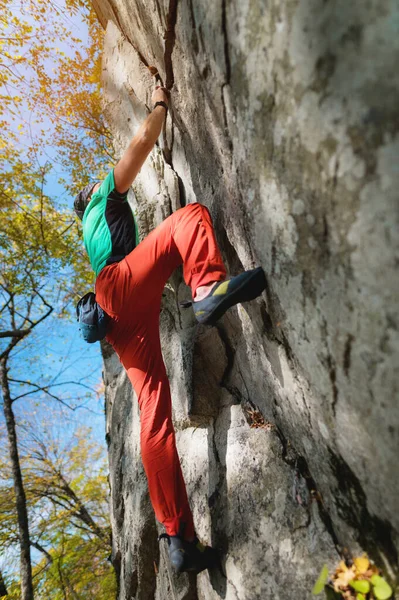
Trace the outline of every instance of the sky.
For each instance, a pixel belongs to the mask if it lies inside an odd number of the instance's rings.
[[[102,363],[99,343],[89,345],[81,338],[76,322],[74,305],[70,307],[71,321],[51,317],[38,327],[34,334],[27,339],[26,345],[19,353],[20,370],[23,376],[24,367],[29,364],[30,379],[44,380],[50,376],[57,376],[55,383],[70,381],[80,381],[92,388],[100,388]],[[58,181],[59,177],[67,177],[60,164],[56,162],[56,149],[48,145],[44,150],[43,155],[37,158],[43,166],[48,160],[52,160],[53,168],[47,176],[44,191],[47,195],[63,202],[73,211],[73,199]],[[104,444],[104,434],[103,399],[94,394],[86,398],[85,405],[71,416],[71,423],[87,422],[87,414],[91,415],[90,422],[97,440]],[[80,15],[70,16],[63,11],[64,0],[57,0],[54,4],[58,9],[59,18],[70,28],[73,35],[88,43],[88,33],[87,26]],[[62,395],[72,396],[83,393],[81,386],[69,384],[62,387]],[[34,121],[26,106],[21,105],[21,118],[31,124],[33,134],[36,134]],[[20,416],[30,409],[28,400],[20,401],[16,410]],[[72,51],[68,44],[59,43],[57,47],[67,55]],[[18,137],[22,148],[31,141],[24,133]],[[46,66],[49,74],[57,65],[50,60]],[[20,13],[20,4],[14,3],[13,11],[17,17]],[[50,123],[46,122],[37,127],[49,127]],[[33,353],[32,348],[36,348],[37,358]],[[52,401],[46,399],[44,406]]]
[[[35,329],[18,348],[13,361],[12,374],[14,378],[53,385],[50,391],[61,398],[65,405],[43,393],[30,393],[16,401],[13,406],[18,423],[38,427],[43,420],[50,420],[63,440],[67,441],[79,427],[91,427],[93,437],[102,447],[106,455],[105,435],[104,400],[102,390],[102,363],[99,343],[88,345],[80,336],[74,313],[74,306],[70,305],[71,319],[61,319],[51,316]],[[72,211],[73,201],[58,182],[58,178],[63,175],[61,166],[56,164],[52,172],[48,175],[44,191],[50,197],[62,199]],[[72,17],[67,18],[73,33],[83,40],[87,40],[88,34],[86,26],[78,16]],[[0,569],[6,573],[13,567],[9,560],[13,557],[1,555],[0,548]],[[7,442],[4,432],[4,415],[0,410],[0,443],[4,446]],[[47,147],[44,155],[38,158],[44,164],[49,157],[53,160],[55,156],[55,149]],[[14,393],[24,394],[35,389],[25,385],[14,389]],[[23,119],[30,122],[30,116],[26,111],[22,104],[21,110]],[[22,147],[28,140],[22,135],[20,139]],[[71,411],[65,404],[79,407]],[[65,45],[61,49],[66,53],[71,50]],[[12,10],[18,11],[19,4],[15,3]],[[48,65],[49,72],[53,67],[51,61]],[[57,5],[62,7],[63,0],[59,0]]]

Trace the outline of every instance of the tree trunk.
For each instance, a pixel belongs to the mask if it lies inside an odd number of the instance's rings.
[[[7,590],[1,571],[0,573],[0,597],[5,596],[8,594]]]
[[[30,545],[29,527],[25,493],[23,484],[18,452],[17,439],[15,420],[12,408],[12,404],[7,373],[7,357],[3,357],[0,361],[0,375],[4,406],[4,411],[7,429],[10,455],[12,467],[18,522],[20,545],[20,565],[21,587],[21,600],[34,600],[33,592]]]

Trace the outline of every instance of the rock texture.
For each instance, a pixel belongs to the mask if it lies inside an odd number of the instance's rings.
[[[162,83],[172,90],[172,106],[163,135],[137,179],[131,201],[136,212],[142,237],[181,204],[199,201],[210,207],[223,254],[231,274],[261,264],[268,277],[265,297],[230,311],[214,330],[196,327],[191,312],[179,309],[179,301],[190,296],[178,272],[166,287],[161,323],[164,356],[171,382],[178,445],[199,535],[222,549],[226,579],[217,573],[173,580],[167,570],[147,494],[138,445],[139,414],[130,386],[114,355],[104,347],[113,531],[113,559],[120,575],[120,599],[306,599],[324,561],[332,567],[340,555],[367,550],[393,581],[398,570],[399,494],[398,459],[399,417],[396,369],[398,354],[398,261],[399,117],[397,64],[399,57],[399,6],[390,0],[320,2],[316,0],[257,1],[228,0],[92,0],[106,32],[104,58],[104,108],[120,154],[146,114],[154,81],[147,66],[157,67]]]

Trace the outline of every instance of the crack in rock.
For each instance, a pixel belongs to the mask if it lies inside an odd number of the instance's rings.
[[[169,90],[174,86],[174,75],[172,59],[172,55],[176,39],[175,28],[177,17],[177,12],[178,0],[170,0],[167,18],[167,27],[164,36],[165,43],[164,58],[165,73],[166,73],[165,87]]]

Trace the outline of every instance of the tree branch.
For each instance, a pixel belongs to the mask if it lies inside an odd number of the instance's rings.
[[[1,332],[0,333],[0,338],[6,338],[8,337],[13,338],[17,338],[21,339],[27,335],[31,332],[32,328],[27,328],[29,329],[23,329],[9,330]]]
[[[13,397],[12,402],[14,402],[24,397],[30,396],[37,393],[42,392],[58,402],[65,406],[70,410],[75,411],[81,408],[86,408],[86,410],[91,410],[83,405],[85,404],[78,404],[74,406],[68,403],[60,397],[50,392],[49,389],[53,387],[69,385],[76,385],[84,388],[89,390],[95,394],[95,390],[89,386],[85,384],[78,382],[74,381],[70,381],[62,382],[54,384],[50,384],[47,386],[40,386],[37,384],[27,381],[9,378],[10,383],[16,383],[33,387],[35,389]]]
[[[45,299],[38,289],[35,286],[31,275],[29,271],[26,271],[27,276],[31,279],[33,293],[31,301],[28,302],[27,311],[27,315],[24,317],[20,317],[24,319],[23,324],[25,324],[27,320],[31,323],[31,327],[24,329],[16,327],[15,316],[17,313],[14,301],[14,296],[5,285],[0,284],[0,286],[10,297],[10,305],[7,307],[10,313],[10,316],[12,329],[0,332],[0,338],[10,338],[12,340],[5,350],[0,355],[0,359],[7,357],[10,353],[12,349],[36,327],[52,313],[54,309]],[[35,298],[34,294],[41,299],[43,303],[47,308],[47,312],[35,321],[30,320],[30,314],[33,302]]]
[[[48,553],[46,549],[37,542],[35,542],[31,541],[31,546],[35,548],[41,552],[45,555],[48,561],[48,564],[50,564],[54,561],[53,560],[52,556]]]
[[[2,314],[4,310],[8,307],[11,301],[12,297],[12,294],[7,301],[5,303],[0,310],[0,315]]]

